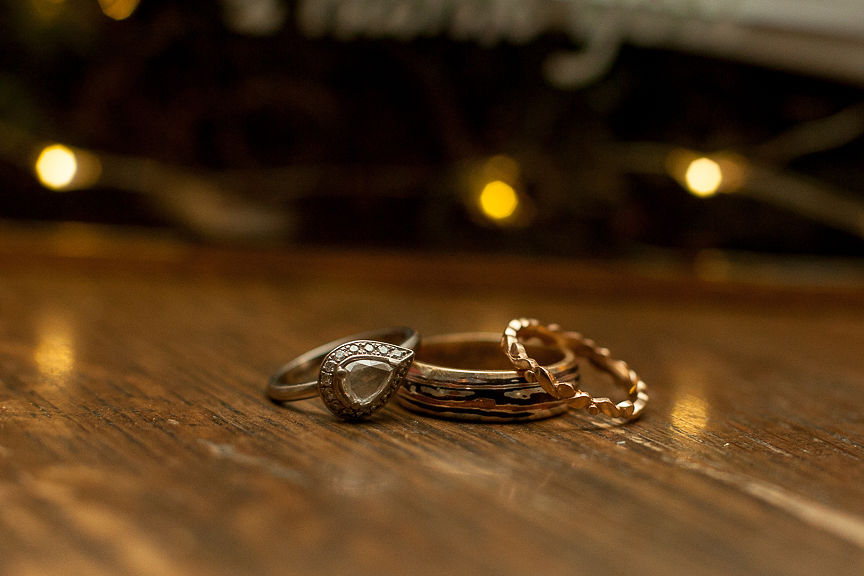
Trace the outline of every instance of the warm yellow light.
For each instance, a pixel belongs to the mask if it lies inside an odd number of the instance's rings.
[[[71,183],[75,176],[78,169],[78,163],[75,153],[70,149],[62,145],[56,144],[44,148],[38,157],[35,167],[37,176],[42,184],[49,188],[57,190],[63,189]]]
[[[132,14],[139,4],[140,0],[99,0],[100,7],[105,15],[115,20],[123,20],[127,18]]]
[[[519,198],[513,187],[502,181],[496,180],[486,184],[481,193],[479,199],[480,207],[484,215],[489,218],[495,220],[505,220],[513,216],[519,205]]]
[[[684,394],[675,401],[670,415],[670,419],[672,427],[685,434],[692,435],[698,435],[705,429],[708,423],[708,404],[702,397],[692,394]]]
[[[41,324],[38,345],[34,352],[34,359],[40,372],[45,377],[57,381],[65,380],[74,368],[75,362],[75,350],[69,327],[63,318],[55,317],[48,317]]]
[[[708,197],[717,193],[723,181],[723,173],[719,164],[713,160],[705,157],[701,157],[692,161],[687,168],[685,175],[685,182],[688,190],[694,195],[700,197]]]

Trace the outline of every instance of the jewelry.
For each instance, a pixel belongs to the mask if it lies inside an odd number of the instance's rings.
[[[567,401],[573,407],[586,409],[590,414],[595,415],[601,412],[610,417],[633,419],[639,416],[648,402],[647,386],[624,361],[611,359],[609,350],[598,346],[591,340],[576,332],[565,332],[556,324],[545,325],[534,319],[519,318],[510,322],[501,339],[501,346],[513,366],[526,380],[538,383],[544,390],[555,398]],[[629,399],[616,403],[608,398],[595,398],[577,387],[578,382],[561,382],[557,376],[530,357],[525,347],[520,341],[520,337],[537,338],[544,342],[569,349],[577,355],[588,359],[593,366],[610,374],[616,384],[626,390]]]
[[[319,395],[332,413],[346,420],[359,420],[367,417],[385,405],[394,393],[403,383],[405,374],[414,359],[414,349],[420,341],[420,335],[414,330],[405,326],[362,333],[334,341],[311,350],[284,365],[270,377],[267,387],[267,395],[276,402],[294,401],[313,397]],[[306,381],[313,376],[315,370],[319,371],[317,381]]]
[[[435,417],[465,420],[501,422],[535,420],[560,414],[568,409],[567,401],[551,395],[536,382],[531,383],[510,367],[506,356],[502,355],[499,346],[500,335],[494,333],[466,333],[426,338],[417,352],[418,356],[407,373],[406,382],[397,395],[398,404],[412,411]],[[562,379],[579,381],[579,368],[577,356],[567,348],[541,345],[531,348],[532,354],[546,364],[548,372]]]

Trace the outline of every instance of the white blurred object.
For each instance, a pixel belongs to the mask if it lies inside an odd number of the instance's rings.
[[[544,70],[549,81],[560,88],[577,88],[592,82],[609,68],[622,44],[679,50],[741,61],[864,85],[864,1],[860,0],[299,0],[297,21],[301,32],[310,36],[330,35],[346,40],[358,37],[406,39],[445,35],[460,41],[471,40],[486,46],[502,42],[523,43],[545,33],[565,33],[581,48],[554,54]]]
[[[223,14],[223,19],[227,27],[234,32],[255,36],[270,36],[276,34],[283,27],[288,15],[288,9],[283,0],[222,0]]]

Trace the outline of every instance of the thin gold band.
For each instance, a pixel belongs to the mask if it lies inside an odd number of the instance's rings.
[[[635,419],[642,413],[649,399],[646,385],[625,361],[610,358],[609,350],[599,346],[593,341],[576,332],[565,332],[556,324],[542,324],[537,319],[517,318],[509,323],[501,339],[501,346],[514,368],[529,381],[535,382],[553,397],[569,402],[570,406],[584,408],[591,414],[601,413],[614,418]],[[563,347],[586,359],[595,367],[611,375],[616,385],[626,390],[628,399],[617,403],[608,398],[595,398],[578,388],[578,382],[562,382],[558,376],[536,362],[519,339],[537,338],[548,344]]]

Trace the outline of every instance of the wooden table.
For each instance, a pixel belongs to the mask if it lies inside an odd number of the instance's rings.
[[[59,240],[28,234],[7,239],[0,253],[0,574],[58,574],[495,574],[711,574],[862,575],[864,567],[864,284],[785,286],[757,282],[713,281],[613,264],[353,252],[205,250],[174,242]],[[480,330],[499,331],[516,315],[536,316],[591,335],[633,366],[649,384],[652,398],[644,419],[619,427],[577,411],[544,421],[505,425],[461,423],[420,417],[393,406],[362,425],[339,422],[315,399],[281,408],[263,397],[265,378],[277,365],[315,345],[364,329],[406,323],[426,334]]]

